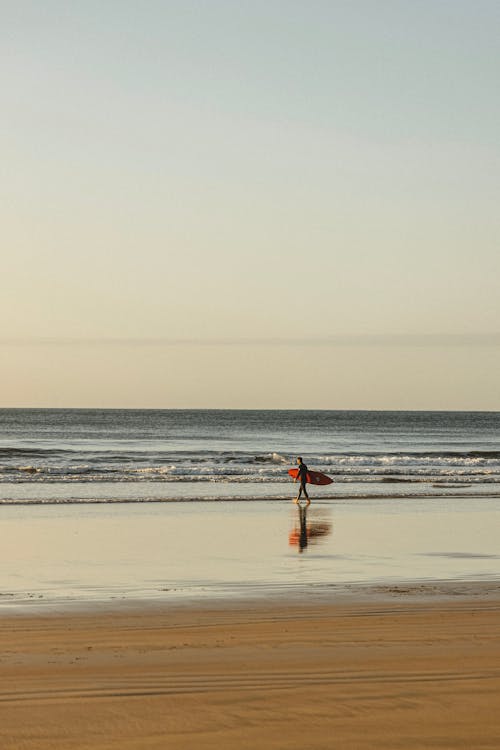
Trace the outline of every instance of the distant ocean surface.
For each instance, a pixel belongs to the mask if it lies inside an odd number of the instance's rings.
[[[330,474],[335,483],[325,488],[312,488],[317,497],[419,497],[433,495],[500,496],[500,412],[257,411],[213,410],[65,410],[0,409],[0,503],[136,502],[211,499],[252,499],[292,497],[295,489],[286,472],[300,453],[310,468]]]

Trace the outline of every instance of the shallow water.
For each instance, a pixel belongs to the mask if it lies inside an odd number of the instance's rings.
[[[57,603],[142,599],[173,601],[222,596],[266,596],[301,591],[332,592],[346,584],[372,584],[406,581],[500,580],[500,544],[498,538],[500,509],[495,498],[439,498],[316,501],[301,518],[299,509],[290,502],[209,501],[173,504],[9,506],[1,508],[0,583],[0,604],[5,610],[31,601]]]

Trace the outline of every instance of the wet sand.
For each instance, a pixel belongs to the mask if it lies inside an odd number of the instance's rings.
[[[1,619],[0,747],[4,750],[165,750],[246,748],[373,750],[440,748],[449,749],[497,750],[500,734],[500,584],[381,585],[340,600],[320,603],[227,601],[173,605],[150,603],[57,613],[4,615]]]
[[[155,599],[169,605],[184,600],[210,600],[224,595],[229,601],[245,596],[258,598],[290,596],[329,596],[341,586],[424,580],[500,580],[499,503],[493,498],[477,498],[472,502],[458,498],[402,501],[387,498],[375,501],[335,502],[313,501],[302,526],[298,508],[291,503],[230,502],[182,503],[167,505],[70,506],[1,507],[0,582],[0,612],[37,601],[49,606],[67,601],[87,603],[106,600]]]

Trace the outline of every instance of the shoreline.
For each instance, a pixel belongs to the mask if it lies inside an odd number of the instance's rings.
[[[210,496],[153,498],[76,498],[62,499],[58,498],[46,499],[6,499],[0,500],[0,507],[53,506],[104,505],[121,505],[203,503],[222,503],[226,502],[249,503],[291,503],[293,499],[292,495],[282,496],[260,496],[250,497],[230,495],[218,498]],[[333,501],[408,500],[477,499],[500,499],[500,491],[494,491],[486,490],[482,492],[460,491],[459,495],[454,494],[456,490],[460,490],[461,486],[454,486],[449,492],[423,493],[386,493],[358,494],[352,493],[316,496],[311,498],[313,503],[320,504],[324,501]]]
[[[296,489],[292,483],[233,483],[221,484],[217,483],[165,482],[63,482],[24,482],[0,484],[0,507],[99,505],[169,504],[198,503],[202,504],[231,502],[244,503],[285,503],[293,501]],[[334,490],[319,492],[313,487],[312,501],[320,504],[326,501],[332,505],[336,502],[354,501],[429,500],[496,499],[500,497],[500,490],[497,482],[467,483],[428,483],[416,481],[405,481],[397,479],[377,482],[353,483],[353,487],[347,488],[345,483],[337,483]],[[192,484],[203,485],[206,491],[191,489]],[[177,488],[178,494],[167,494]],[[115,495],[108,491],[113,486]],[[248,494],[249,488],[256,494]],[[409,489],[395,489],[404,486]]]
[[[137,602],[131,606],[73,612],[1,616],[2,664],[0,743],[4,750],[116,750],[158,750],[162,748],[214,750],[261,747],[266,750],[328,749],[336,747],[348,750],[420,750],[424,748],[491,750],[497,747],[500,725],[497,707],[500,694],[500,584],[458,583],[441,585],[436,592],[408,591],[404,584],[370,588],[369,596],[359,595],[329,603],[307,599],[188,603],[158,606]]]
[[[65,617],[102,615],[141,612],[156,614],[186,610],[265,609],[270,606],[300,608],[314,606],[336,607],[395,603],[412,604],[434,604],[457,602],[468,604],[480,600],[484,602],[500,602],[500,578],[487,580],[428,580],[402,579],[390,581],[298,586],[292,591],[289,587],[263,586],[246,593],[236,590],[219,593],[209,592],[202,595],[194,593],[181,594],[170,599],[163,597],[139,597],[119,595],[100,599],[66,598],[49,600],[33,595],[18,601],[12,596],[0,593],[0,623],[10,618]]]

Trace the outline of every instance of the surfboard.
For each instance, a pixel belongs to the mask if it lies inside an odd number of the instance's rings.
[[[306,475],[306,482],[311,484],[318,485],[327,485],[333,483],[333,480],[328,476],[320,472],[308,471]],[[288,470],[288,474],[295,479],[298,475],[298,468],[293,468]]]

